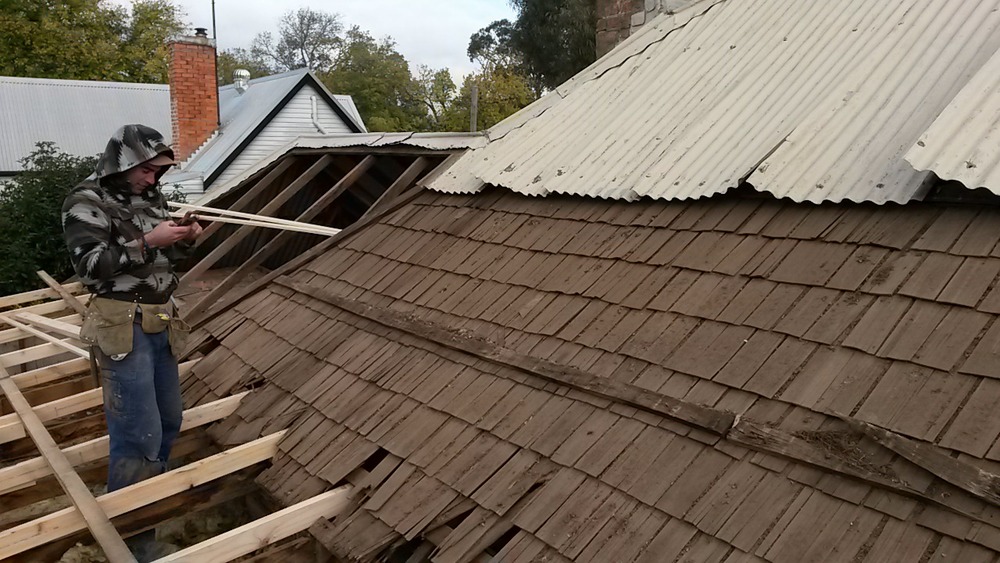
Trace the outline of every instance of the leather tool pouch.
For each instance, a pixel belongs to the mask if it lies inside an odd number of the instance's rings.
[[[133,347],[133,338],[132,325],[134,320],[136,304],[134,303],[96,297],[90,301],[81,329],[81,341],[99,347],[106,356],[114,356],[130,353]]]

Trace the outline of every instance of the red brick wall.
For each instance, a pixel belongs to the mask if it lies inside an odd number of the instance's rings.
[[[597,56],[601,57],[622,41],[629,36],[632,25],[632,18],[634,14],[645,13],[644,0],[597,0],[597,35],[596,40]]]
[[[170,44],[171,61],[169,70],[173,147],[176,159],[185,160],[212,135],[218,126],[218,92],[216,82],[215,48],[213,41],[205,37],[196,36],[178,39]]]

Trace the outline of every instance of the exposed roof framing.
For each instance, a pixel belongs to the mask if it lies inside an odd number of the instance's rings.
[[[279,431],[186,464],[163,475],[99,497],[87,487],[78,469],[102,463],[108,456],[109,436],[100,435],[72,445],[59,446],[52,430],[61,418],[70,417],[78,422],[103,404],[103,393],[87,377],[89,354],[78,346],[81,317],[76,311],[82,289],[80,284],[59,285],[43,272],[38,273],[50,288],[1,298],[2,307],[21,307],[0,313],[0,322],[11,327],[0,331],[0,343],[17,344],[23,349],[0,355],[0,388],[15,412],[0,417],[0,448],[23,442],[29,434],[41,454],[0,467],[0,504],[6,508],[0,515],[0,560],[48,559],[57,555],[46,547],[58,547],[65,538],[77,542],[87,530],[97,540],[110,562],[135,561],[122,538],[151,523],[182,514],[183,507],[192,505],[188,492],[211,482],[228,483],[232,492],[247,491],[233,476],[271,459],[286,432]],[[352,490],[350,486],[325,492],[176,553],[161,561],[201,560],[226,561],[269,547],[305,530],[319,518],[333,518],[345,507]],[[242,392],[185,409],[181,432],[187,432],[221,420],[235,412],[249,392]],[[57,494],[50,488],[53,477],[74,502],[72,506],[24,522],[16,508]],[[69,378],[87,382],[83,390],[66,395],[50,384]],[[31,361],[48,364],[12,375],[6,369],[18,370]],[[179,369],[183,378],[200,360],[183,361]],[[174,450],[193,453],[204,446],[191,450],[185,435]],[[78,358],[58,362],[68,351]],[[37,393],[45,385],[51,392]],[[30,345],[41,338],[43,345]]]

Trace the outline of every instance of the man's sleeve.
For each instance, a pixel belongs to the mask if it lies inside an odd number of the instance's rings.
[[[121,246],[112,240],[110,220],[98,194],[91,189],[80,189],[70,193],[64,202],[62,210],[62,220],[65,238],[71,261],[75,271],[85,283],[107,281],[124,272],[133,266],[144,263],[142,240],[132,240]]]

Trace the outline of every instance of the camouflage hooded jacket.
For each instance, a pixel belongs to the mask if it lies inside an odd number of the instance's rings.
[[[190,245],[182,242],[167,248],[144,249],[142,237],[159,223],[169,218],[165,199],[156,184],[137,195],[132,194],[121,173],[159,154],[167,154],[173,159],[173,153],[156,130],[142,125],[126,125],[118,130],[110,140],[96,167],[96,172],[72,190],[62,205],[62,221],[65,238],[75,271],[91,292],[103,297],[142,303],[166,303],[178,283],[172,265],[190,252]]]

